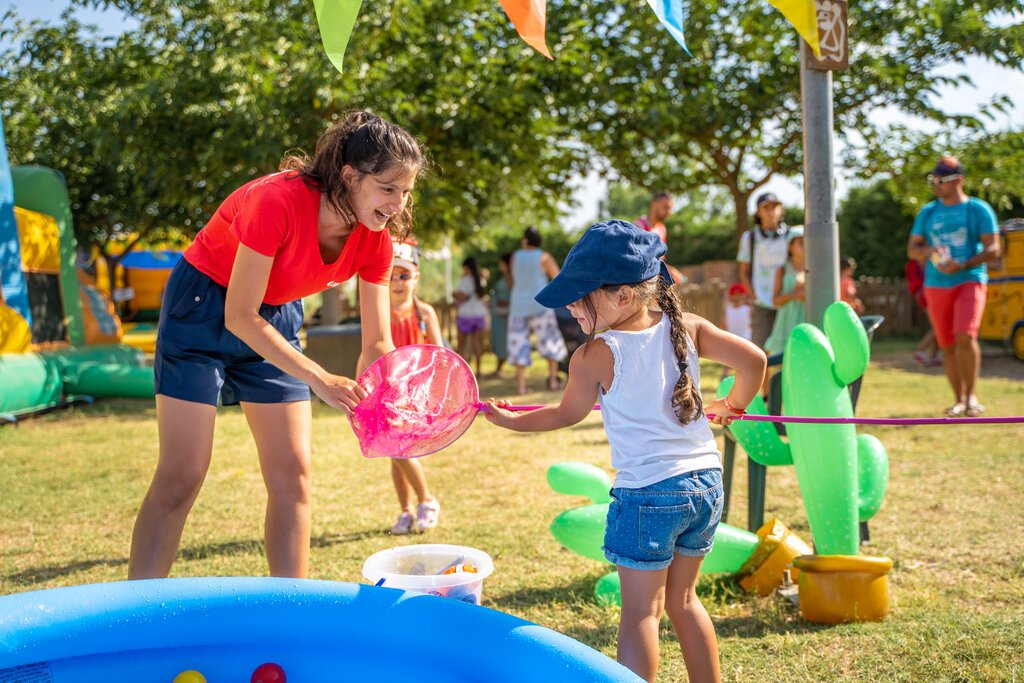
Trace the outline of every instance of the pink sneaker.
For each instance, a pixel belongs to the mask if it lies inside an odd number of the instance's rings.
[[[437,526],[439,518],[440,507],[438,501],[435,499],[430,501],[421,503],[418,506],[417,515],[414,524],[414,529],[420,532],[424,532]]]
[[[395,524],[391,529],[391,534],[396,535],[407,535],[411,533],[414,522],[413,516],[409,513],[403,511],[399,516]]]

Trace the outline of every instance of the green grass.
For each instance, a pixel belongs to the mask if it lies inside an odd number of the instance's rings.
[[[1012,681],[1024,679],[1024,467],[1024,426],[869,428],[888,448],[891,476],[885,503],[870,524],[872,541],[862,552],[890,557],[896,562],[890,574],[891,613],[882,622],[827,627],[804,622],[796,608],[774,597],[747,596],[727,575],[703,576],[698,590],[717,627],[724,679],[733,681]],[[386,461],[363,459],[345,417],[321,405],[315,406],[314,509],[310,578],[360,582],[362,561],[376,550],[425,541],[471,545],[491,554],[496,572],[484,582],[484,605],[551,627],[614,657],[618,610],[598,606],[592,598],[594,582],[610,568],[559,548],[547,528],[558,512],[586,501],[550,492],[544,478],[548,465],[571,459],[609,468],[607,443],[596,414],[570,430],[526,436],[498,430],[481,419],[449,449],[424,459],[430,485],[443,504],[441,526],[426,537],[394,538],[386,533],[398,511]],[[0,594],[124,579],[133,519],[157,461],[157,434],[152,401],[106,400],[91,406],[50,413],[0,430]],[[262,536],[264,491],[250,434],[238,408],[220,409],[213,466],[187,525],[172,576],[266,575]],[[934,416],[949,400],[945,381],[939,372],[901,369],[880,354],[865,378],[857,413],[866,416]],[[769,470],[766,515],[778,517],[806,541],[812,541],[792,467]],[[981,380],[980,393],[992,416],[1024,413],[1024,381],[998,373]],[[661,681],[685,681],[685,669],[668,620],[663,621]],[[734,491],[730,521],[740,526],[746,518],[746,490],[742,485]],[[482,382],[482,396],[512,396],[515,384],[510,379]],[[718,368],[705,366],[704,390],[711,394],[718,380]],[[546,392],[522,398],[521,403],[551,402],[556,394]],[[745,482],[745,458],[739,456],[734,481]],[[891,343],[884,351],[905,356],[907,344]],[[541,387],[543,371],[538,363],[530,382]]]

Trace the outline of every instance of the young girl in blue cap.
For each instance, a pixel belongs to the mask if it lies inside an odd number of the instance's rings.
[[[658,668],[660,617],[666,611],[676,630],[691,682],[720,680],[717,646],[713,623],[696,595],[697,576],[704,556],[710,552],[723,507],[721,456],[705,413],[714,414],[713,423],[726,425],[738,416],[759,391],[766,366],[765,354],[750,342],[720,329],[701,317],[683,312],[662,257],[667,249],[658,237],[623,221],[613,220],[591,225],[570,252],[560,273],[535,298],[550,309],[566,305],[590,338],[571,357],[567,386],[560,404],[522,413],[505,410],[509,402],[488,401],[486,417],[495,424],[516,431],[548,431],[576,424],[589,414],[598,399],[616,474],[607,521],[604,548],[606,558],[617,565],[621,583],[622,611],[618,634],[618,661],[651,682]],[[737,376],[728,396],[703,406],[699,384],[699,356],[732,368]]]

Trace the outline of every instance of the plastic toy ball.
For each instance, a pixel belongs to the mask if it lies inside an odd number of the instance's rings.
[[[206,679],[200,672],[193,670],[185,670],[180,673],[173,679],[173,683],[207,683]]]
[[[267,662],[256,668],[252,675],[250,683],[286,683],[286,676],[282,667],[275,663]]]

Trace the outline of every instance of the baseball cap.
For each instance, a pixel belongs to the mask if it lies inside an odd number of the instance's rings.
[[[801,225],[795,225],[797,226],[792,226],[788,229],[787,238],[787,243],[791,241],[796,238],[804,238],[804,227]]]
[[[757,197],[756,203],[756,207],[760,207],[762,204],[770,202],[771,203],[781,204],[780,200],[777,197],[774,193],[770,192],[766,192]]]
[[[534,297],[537,302],[548,308],[559,308],[575,302],[603,285],[616,284],[630,284],[644,281],[660,274],[668,284],[674,283],[666,265],[661,259],[668,249],[656,233],[645,231],[626,221],[614,219],[592,224],[570,251],[559,274]]]
[[[953,175],[964,175],[964,168],[962,164],[956,157],[950,156],[944,156],[939,159],[934,168],[925,176],[929,179],[933,177],[940,178]]]
[[[419,251],[416,246],[406,242],[394,242],[393,247],[394,251],[393,264],[411,270],[418,270],[419,256]]]

